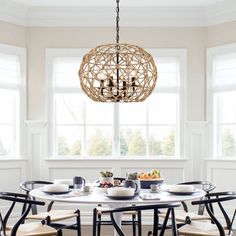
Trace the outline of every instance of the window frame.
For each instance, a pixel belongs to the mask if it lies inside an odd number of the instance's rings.
[[[16,137],[16,152],[14,156],[10,156],[6,155],[6,156],[0,158],[5,160],[8,159],[20,159],[24,158],[26,151],[26,144],[25,139],[26,141],[25,132],[25,125],[24,123],[26,119],[26,115],[27,111],[26,106],[27,103],[26,98],[26,92],[27,88],[26,79],[27,61],[26,52],[27,54],[26,48],[20,47],[4,44],[0,44],[0,53],[11,55],[14,55],[19,57],[20,69],[20,81],[21,79],[19,86],[15,85],[10,85],[5,87],[6,88],[13,90],[18,90],[19,92],[19,97],[20,101],[19,106],[19,119],[20,117],[19,126],[19,135],[17,139]],[[2,85],[1,88],[4,88]]]
[[[112,156],[107,157],[101,156],[97,157],[85,156],[78,156],[74,157],[72,156],[64,158],[65,159],[83,159],[81,160],[97,159],[101,160],[104,159],[115,160],[126,159],[128,160],[137,158],[140,159],[156,159],[154,160],[163,159],[184,159],[184,146],[185,134],[184,123],[186,119],[186,90],[187,64],[187,49],[182,48],[174,49],[167,49],[163,48],[159,49],[148,48],[147,51],[151,53],[155,57],[175,57],[179,59],[179,88],[177,88],[179,96],[179,105],[177,125],[177,129],[178,137],[176,145],[177,148],[175,157],[155,156],[147,156],[147,155],[139,157],[135,156],[124,156],[120,155],[119,150],[119,129],[120,125],[114,125],[115,124],[119,124],[119,104],[114,104],[113,110],[114,114],[113,126],[113,132],[115,135],[111,138],[113,139]],[[47,142],[48,146],[46,146],[49,157],[53,159],[57,159],[64,160],[63,157],[55,156],[55,149],[53,137],[54,127],[53,123],[55,116],[54,106],[53,101],[53,85],[52,81],[53,75],[53,62],[54,58],[59,57],[80,57],[86,54],[90,49],[86,48],[72,48],[68,49],[64,48],[46,48],[46,79],[48,82],[48,96],[47,101],[48,119],[49,123],[48,128]],[[167,88],[158,89],[158,80],[157,85],[155,91],[162,93],[171,92],[171,90]],[[65,88],[66,91],[77,92],[83,91],[79,88],[75,88],[71,89]],[[78,67],[79,70],[79,64]]]
[[[220,55],[229,54],[233,52],[236,53],[236,43],[229,44],[208,48],[207,47],[206,56],[206,62],[207,60],[206,69],[206,75],[207,79],[206,86],[206,94],[207,92],[206,100],[207,98],[206,105],[206,117],[209,124],[208,126],[209,128],[208,140],[209,146],[207,152],[210,159],[221,160],[229,160],[234,161],[235,159],[229,157],[225,157],[221,156],[218,147],[221,142],[220,131],[220,112],[217,108],[217,114],[214,114],[214,106],[217,104],[214,104],[214,95],[223,92],[229,92],[236,91],[236,86],[225,86],[213,88],[213,74],[214,70],[213,66],[215,57]],[[219,118],[215,119],[215,117],[216,116]]]

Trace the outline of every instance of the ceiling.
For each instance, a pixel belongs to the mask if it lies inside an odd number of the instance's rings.
[[[223,23],[227,22],[236,21],[236,0],[120,0],[121,27],[204,27]],[[29,26],[56,27],[114,27],[116,0],[0,0],[0,21],[4,21],[20,25]]]
[[[202,6],[204,7],[213,5],[218,3],[221,2],[226,4],[229,0],[120,0],[121,7],[122,6],[137,6],[141,7],[146,6],[153,7],[151,6],[166,7],[183,7],[181,6],[196,7]],[[95,7],[100,6],[115,6],[116,1],[114,0],[8,0],[19,4],[23,4],[25,6],[38,6],[42,7],[55,6],[80,6],[84,7],[93,6]]]

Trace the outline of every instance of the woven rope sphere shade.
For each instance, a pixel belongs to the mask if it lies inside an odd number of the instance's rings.
[[[81,88],[92,100],[100,102],[140,102],[146,99],[152,92],[155,87],[157,78],[157,71],[155,63],[151,55],[142,48],[135,45],[126,44],[122,44],[110,44],[98,46],[85,55],[80,66],[79,75]]]

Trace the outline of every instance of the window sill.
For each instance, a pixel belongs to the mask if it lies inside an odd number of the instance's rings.
[[[48,161],[96,161],[94,160],[99,161],[135,161],[133,160],[142,161],[185,161],[189,160],[185,158],[165,157],[78,157],[74,158],[68,157],[57,158],[53,157],[55,158],[46,158],[43,160]]]
[[[232,159],[234,158],[230,159],[223,158],[225,159],[221,158],[217,159],[213,159],[207,158],[209,159],[203,159],[206,161],[219,162],[223,162],[221,161],[228,162],[236,162],[236,158]]]
[[[0,162],[3,161],[7,161],[5,162],[10,161],[29,161],[29,159],[25,158],[13,158],[9,157],[3,158],[1,156],[0,161]]]

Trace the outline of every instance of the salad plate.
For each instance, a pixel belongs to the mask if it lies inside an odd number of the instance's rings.
[[[167,191],[165,192],[175,195],[191,195],[200,191],[201,190],[195,189],[192,190],[194,191],[185,192],[187,191],[171,191],[168,189],[164,191]]]
[[[137,196],[136,195],[128,196],[111,196],[107,194],[105,194],[103,195],[111,199],[116,200],[128,200],[133,198]]]
[[[41,191],[47,194],[54,195],[66,194],[72,192],[72,190],[62,191],[47,191],[43,190]]]

